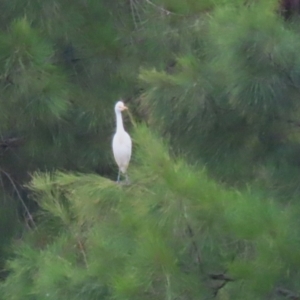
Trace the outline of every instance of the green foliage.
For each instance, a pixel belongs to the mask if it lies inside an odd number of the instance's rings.
[[[3,218],[3,229],[7,226],[13,228],[10,223],[18,223],[19,217],[29,219],[28,212],[23,213],[25,204],[31,211],[33,204],[26,198],[28,192],[21,186],[29,180],[29,174],[37,170],[48,170],[62,169],[100,172],[104,174],[112,174],[110,147],[110,138],[113,131],[113,105],[115,101],[132,90],[132,77],[128,79],[119,70],[121,51],[120,41],[123,35],[115,28],[116,21],[113,22],[112,9],[118,14],[124,7],[116,4],[107,5],[106,1],[42,1],[36,0],[26,3],[21,0],[1,1],[0,36],[0,143],[1,187],[4,191],[4,198],[11,198],[14,203],[11,207],[1,206],[4,212],[14,216],[12,221]],[[130,27],[132,17],[125,15],[119,19]],[[3,242],[9,243],[4,233]]]
[[[210,274],[226,272],[234,281],[227,284],[225,291],[230,299],[263,299],[264,295],[276,289],[277,282],[297,282],[300,258],[296,250],[299,246],[299,234],[297,230],[299,206],[285,208],[250,191],[238,192],[224,188],[208,177],[204,169],[191,168],[182,160],[173,160],[169,155],[165,145],[145,127],[141,126],[135,130],[134,139],[137,145],[135,160],[130,172],[132,182],[131,186],[121,186],[97,175],[64,173],[46,174],[35,174],[30,186],[41,209],[38,230],[27,235],[8,265],[10,274],[1,287],[5,299],[176,299],[205,299],[217,291]],[[61,225],[53,228],[53,222]]]
[[[12,138],[17,140],[16,144],[1,152],[1,166],[13,178],[22,181],[27,180],[28,173],[40,169],[44,170],[63,169],[87,171],[96,170],[107,174],[111,173],[110,145],[109,140],[113,130],[113,105],[115,101],[132,89],[132,79],[125,78],[118,68],[121,53],[119,44],[121,38],[112,21],[111,10],[116,8],[116,12],[123,8],[117,5],[106,6],[105,1],[91,1],[86,5],[80,1],[44,2],[32,1],[25,6],[19,1],[4,1],[3,6],[5,24],[0,34],[0,86],[1,90],[0,113],[0,134],[4,144]],[[123,21],[129,22],[124,16]]]
[[[299,170],[299,105],[300,73],[298,20],[287,23],[278,15],[278,0],[245,1],[209,0],[203,1],[153,0],[107,1],[103,0],[75,1],[32,1],[9,0],[1,2],[0,63],[0,128],[1,221],[1,244],[6,243],[18,224],[15,202],[21,202],[23,209],[29,202],[21,185],[29,181],[29,174],[35,173],[26,194],[34,195],[37,206],[35,218],[38,227],[18,239],[10,252],[6,244],[0,254],[14,253],[6,266],[10,273],[0,287],[2,299],[204,299],[213,296],[219,299],[261,299],[272,294],[280,284],[296,290],[298,280],[299,256],[296,250],[299,246],[298,222]],[[170,149],[143,127],[138,127],[134,134],[134,161],[130,171],[133,184],[127,187],[120,186],[94,173],[115,177],[110,147],[114,121],[113,103],[123,96],[137,119],[146,119],[149,127],[170,140]],[[216,280],[212,274],[224,273],[234,280]],[[225,187],[222,183],[239,188],[240,192]],[[126,128],[131,130],[126,117]],[[9,225],[11,232],[4,230]]]
[[[2,97],[7,101],[2,101],[1,110],[2,111],[1,118],[2,131],[10,130],[14,121],[14,130],[29,127],[34,127],[36,122],[41,122],[46,124],[55,122],[65,114],[68,109],[68,97],[66,87],[66,82],[59,69],[52,65],[50,60],[54,53],[49,44],[39,37],[37,32],[31,28],[26,18],[24,18],[13,23],[8,33],[4,34],[0,37],[0,44],[1,58],[0,56],[2,79]],[[14,111],[14,120],[13,122],[11,117],[11,111]],[[8,79],[13,85],[8,83]]]
[[[295,170],[295,161],[292,157],[297,154],[299,133],[296,120],[300,117],[298,99],[300,94],[299,75],[299,34],[295,27],[298,23],[292,26],[284,22],[277,13],[278,1],[254,1],[246,5],[231,5],[224,3],[215,7],[208,17],[203,15],[196,20],[190,19],[187,30],[180,24],[176,29],[183,34],[177,37],[177,43],[184,45],[175,51],[176,62],[172,68],[143,68],[139,76],[144,89],[141,99],[141,112],[147,111],[149,124],[171,139],[174,151],[186,153],[192,162],[200,160],[207,165],[210,172],[219,179],[232,185],[253,182],[263,182],[268,189],[273,181],[272,188],[276,190],[276,181],[282,170]],[[266,170],[264,179],[260,176],[262,169]],[[278,189],[276,195],[286,196]],[[295,193],[296,186],[290,192]]]

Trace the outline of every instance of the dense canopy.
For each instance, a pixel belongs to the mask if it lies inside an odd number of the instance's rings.
[[[183,300],[198,299],[300,299],[299,270],[300,158],[300,30],[299,13],[300,1],[257,0],[130,0],[126,1],[84,0],[39,1],[3,0],[0,5],[0,263],[0,300],[145,299]],[[111,145],[115,127],[114,104],[121,98],[129,108],[129,114],[123,114],[126,129],[133,138],[133,155],[128,171],[132,185],[122,186],[115,183],[117,168],[113,160]]]

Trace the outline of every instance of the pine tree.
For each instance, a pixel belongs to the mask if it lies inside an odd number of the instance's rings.
[[[297,17],[286,22],[278,12],[278,0],[248,1],[180,1],[176,0],[138,1],[31,1],[8,0],[1,2],[0,65],[0,97],[1,205],[1,244],[7,243],[0,255],[9,253],[7,226],[12,232],[19,224],[15,202],[31,229],[20,231],[22,239],[16,237],[11,258],[7,265],[8,276],[0,287],[2,299],[205,299],[213,296],[219,299],[258,299],[286,297],[297,298],[298,266],[298,235],[297,230],[299,166],[298,98],[299,94],[299,34]],[[124,189],[94,173],[111,176],[113,169],[110,146],[113,124],[113,104],[121,96],[128,100],[136,116],[147,120],[148,125],[170,140],[170,152],[144,128],[138,128],[135,137],[138,147],[131,171],[134,184]],[[240,188],[240,193],[224,187],[223,183]],[[22,185],[29,181],[33,172],[37,172],[26,190]],[[27,198],[35,195],[35,203]],[[208,169],[202,170],[201,161]],[[188,166],[182,156],[194,167]],[[222,182],[213,181],[212,176]]]
[[[286,178],[289,182],[296,180],[292,188],[277,192],[283,197],[296,193],[299,174],[298,170],[299,163],[296,158],[299,148],[298,140],[299,94],[299,37],[297,27],[299,23],[297,18],[292,22],[286,22],[278,12],[278,1],[256,1],[247,5],[219,5],[207,15],[189,21],[189,27],[178,26],[178,40],[182,46],[177,53],[176,61],[171,69],[159,68],[145,68],[141,71],[140,78],[144,88],[141,102],[143,111],[147,111],[149,124],[171,138],[174,149],[185,153],[194,160],[202,161],[210,166],[210,171],[221,180],[230,184],[243,184],[251,182],[264,182],[268,189],[276,186],[279,178]],[[287,178],[286,173],[292,174]]]
[[[7,227],[13,228],[19,219],[26,222],[30,227],[34,226],[30,213],[37,208],[28,198],[28,191],[22,187],[30,178],[30,174],[36,170],[51,171],[56,169],[75,170],[84,172],[95,171],[108,176],[112,173],[113,166],[110,154],[110,141],[113,130],[113,103],[122,96],[127,97],[132,88],[132,77],[125,77],[119,69],[121,46],[120,36],[131,25],[131,16],[125,13],[122,18],[114,18],[112,11],[117,15],[129,7],[106,1],[59,1],[32,1],[28,2],[13,0],[1,2],[0,63],[0,86],[1,90],[0,107],[0,174],[3,193],[2,209],[8,208],[7,215],[15,215],[14,219],[1,226],[1,237],[8,233]],[[123,31],[116,30],[115,24],[121,21],[126,22],[130,25],[120,27]],[[5,206],[6,199],[11,199],[18,205]]]
[[[283,207],[272,200],[259,196],[250,190],[239,192],[222,187],[207,176],[206,170],[188,166],[183,160],[170,158],[166,146],[143,126],[136,129],[134,136],[137,145],[135,161],[131,168],[132,186],[121,186],[95,174],[54,173],[35,173],[30,186],[41,209],[38,229],[27,236],[16,249],[15,257],[8,264],[9,276],[0,289],[4,299],[154,299],[210,299],[213,295],[217,299],[264,299],[269,295],[297,291],[298,273],[300,258],[296,250],[299,246],[298,219],[298,206]]]

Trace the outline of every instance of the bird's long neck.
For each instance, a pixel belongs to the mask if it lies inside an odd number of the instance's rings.
[[[116,115],[116,132],[124,131],[123,121],[121,112],[118,112],[117,110]]]

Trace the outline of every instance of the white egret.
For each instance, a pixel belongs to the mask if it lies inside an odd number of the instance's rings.
[[[120,180],[121,171],[125,176],[128,183],[127,169],[130,161],[132,148],[132,142],[130,137],[128,133],[124,129],[122,115],[122,111],[128,109],[122,101],[118,101],[115,106],[116,122],[116,132],[113,138],[112,145],[114,157],[119,169],[117,181],[118,183]]]

